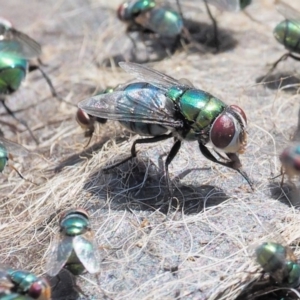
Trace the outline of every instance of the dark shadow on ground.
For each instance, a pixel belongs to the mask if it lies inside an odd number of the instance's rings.
[[[288,300],[294,300],[299,299],[297,295],[291,291],[287,290],[288,289],[283,289],[271,283],[269,279],[263,279],[263,280],[252,283],[249,284],[241,293],[235,300],[283,300],[281,299]]]
[[[166,214],[171,209],[181,209],[187,214],[197,213],[208,207],[218,205],[229,198],[222,190],[210,185],[203,185],[197,186],[180,184],[179,178],[171,178],[172,189],[174,190],[172,203],[170,203],[170,198],[165,179],[163,168],[158,167],[148,159],[143,160],[139,158],[135,158],[117,167],[107,170],[100,169],[92,174],[83,188],[95,196],[101,201],[105,201],[109,198],[109,203],[103,202],[112,209],[121,210],[159,210]],[[191,172],[197,172],[194,168]]]
[[[256,79],[256,83],[264,83],[264,86],[270,89],[275,90],[282,89],[289,92],[293,92],[297,91],[300,87],[300,77],[298,77],[292,74],[286,73],[278,73],[273,75],[271,74],[266,77],[267,74],[263,76],[261,76]]]
[[[139,63],[144,63],[160,61],[167,57],[171,56],[173,54],[178,50],[183,50],[183,45],[187,45],[184,48],[187,52],[212,53],[218,53],[230,50],[236,46],[237,42],[233,37],[233,32],[229,30],[219,29],[218,37],[219,41],[219,47],[218,52],[216,49],[213,26],[210,24],[189,20],[185,20],[185,25],[189,36],[183,33],[180,38],[171,38],[161,37],[157,34],[148,31],[138,32],[130,32],[128,38],[132,39],[132,48],[125,54],[119,54],[105,59],[98,65],[107,67],[118,66],[119,61],[127,61]]]
[[[289,182],[285,183],[284,183],[282,187],[281,186],[280,182],[273,182],[269,184],[270,191],[271,193],[271,197],[276,200],[280,201],[280,202],[289,206],[293,206],[299,208],[300,206],[300,195],[299,191],[295,185]]]
[[[71,166],[72,166],[84,160],[89,159],[92,157],[94,152],[101,150],[101,149],[106,142],[111,139],[111,136],[107,135],[109,136],[103,136],[100,142],[97,143],[85,149],[81,152],[68,157],[68,158],[62,161],[58,166],[53,169],[54,173],[58,173],[62,171],[64,167]],[[116,137],[116,143],[120,143],[128,139],[128,137]]]
[[[79,295],[78,290],[77,292],[75,288],[76,286],[75,280],[73,275],[72,275],[67,271],[63,269],[62,269],[58,275],[54,277],[48,277],[49,282],[50,282],[52,294],[52,300],[74,300],[78,299]]]

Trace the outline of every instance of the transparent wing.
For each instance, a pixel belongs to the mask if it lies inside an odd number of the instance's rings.
[[[88,272],[92,274],[100,271],[100,256],[97,244],[94,242],[93,238],[88,235],[92,234],[89,232],[83,235],[79,235],[74,237],[73,244],[74,249],[77,256]]]
[[[144,65],[141,65],[136,63],[124,62],[120,62],[119,64],[121,68],[125,70],[128,73],[132,74],[136,78],[142,81],[148,82],[149,83],[167,92],[170,87],[179,86],[185,86],[180,81],[173,78],[156,70],[155,70]]]
[[[8,153],[11,153],[12,155],[19,156],[26,156],[30,154],[30,151],[26,149],[26,148],[21,145],[6,139],[2,137],[0,137],[0,147],[4,147]]]
[[[39,43],[38,43],[27,35],[13,28],[8,28],[3,24],[0,23],[0,53],[2,52],[11,54],[21,58],[30,59],[37,57],[41,55],[41,47]]]
[[[300,26],[300,12],[299,12],[292,7],[285,3],[279,0],[276,0],[275,2],[277,10],[281,14],[288,20],[298,23],[298,26]]]
[[[166,37],[174,37],[178,36],[181,32],[183,28],[183,21],[180,15],[174,11],[171,11],[164,8],[155,8],[142,14],[135,18],[136,22],[146,28],[150,29],[154,32]]]
[[[183,125],[181,120],[174,119],[175,111],[176,113],[174,102],[165,96],[164,92],[150,85],[144,88],[128,89],[118,90],[111,93],[99,95],[93,97],[82,101],[78,105],[79,107],[89,114],[97,117],[114,120],[148,123],[153,124],[158,124],[175,128],[181,128]]]
[[[207,3],[215,6],[221,10],[230,11],[238,11],[241,9],[240,6],[240,0],[202,0],[204,1],[208,2]]]
[[[73,237],[67,236],[61,236],[60,234],[60,237],[55,239],[51,248],[51,252],[48,260],[46,264],[46,268],[48,276],[56,276],[64,266],[70,256],[73,249]]]

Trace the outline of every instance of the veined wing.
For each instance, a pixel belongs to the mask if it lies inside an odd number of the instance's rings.
[[[26,149],[26,148],[19,144],[6,139],[2,137],[0,137],[0,148],[1,146],[5,148],[7,152],[12,154],[16,156],[26,156],[30,154],[30,151]]]
[[[132,74],[136,78],[142,81],[148,82],[149,83],[167,92],[170,87],[179,86],[184,86],[180,81],[173,78],[172,77],[151,68],[144,65],[137,64],[137,63],[124,62],[120,62],[119,64],[121,68],[125,70],[128,73]]]
[[[93,239],[86,236],[88,234],[92,234],[89,231],[87,234],[75,236],[73,242],[73,247],[76,254],[79,259],[84,266],[87,271],[92,274],[100,271],[100,257],[98,247],[96,243],[95,243]]]
[[[17,57],[28,59],[32,59],[41,55],[41,47],[39,43],[38,43],[27,35],[11,27],[8,27],[6,23],[2,23],[0,18],[0,52],[8,53]]]
[[[285,3],[280,0],[276,0],[275,2],[278,12],[283,15],[286,19],[290,21],[294,21],[294,25],[295,23],[299,28],[300,26],[300,12],[299,12],[292,7]]]
[[[238,11],[241,9],[240,4],[240,0],[203,0],[205,1],[209,4],[213,5],[220,9],[220,10],[231,11]]]
[[[51,248],[51,252],[49,256],[49,258],[46,264],[46,271],[49,276],[56,276],[64,266],[66,263],[72,252],[73,248],[73,243],[72,245],[73,237],[69,236],[59,236],[61,237],[55,239]]]
[[[82,101],[77,106],[89,114],[98,117],[112,120],[125,121],[138,122],[154,124],[158,124],[175,128],[179,128],[183,126],[182,121],[174,119],[175,112],[176,112],[174,103],[170,99],[166,97],[164,92],[151,85],[145,83],[146,87],[142,88],[130,88],[122,87],[122,90],[118,90],[111,93],[98,95]]]

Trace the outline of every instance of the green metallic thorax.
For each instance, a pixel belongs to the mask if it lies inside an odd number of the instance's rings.
[[[156,4],[155,1],[147,0],[138,0],[133,3],[129,3],[128,7],[126,7],[126,9],[124,12],[124,17],[123,15],[124,20],[131,20],[140,14],[145,12],[154,8]]]
[[[81,214],[73,213],[75,214],[70,214],[63,218],[60,225],[61,229],[61,231],[65,234],[69,236],[73,236],[80,235],[86,232],[89,227],[89,221],[86,217]]]
[[[286,249],[282,245],[270,242],[271,243],[264,243],[256,250],[257,262],[261,265],[265,272],[273,272],[277,270],[278,269],[283,268],[284,263],[283,262],[286,256]]]
[[[26,59],[18,58],[15,56],[10,55],[6,53],[1,53],[0,58],[0,95],[10,94],[15,91],[19,88],[23,79],[25,78],[28,66],[28,62]]]
[[[0,171],[1,173],[4,169],[7,163],[8,159],[8,154],[6,149],[4,148],[6,147],[0,146]]]
[[[22,293],[29,290],[30,286],[39,279],[33,274],[25,271],[11,270],[9,270],[7,271],[13,283],[15,283],[15,292]]]
[[[173,87],[168,91],[167,96],[171,99],[177,104],[180,111],[186,120],[190,123],[191,129],[187,134],[186,138],[192,140],[198,139],[200,133],[208,130],[210,126],[213,122],[224,110],[227,106],[226,104],[217,98],[206,92],[198,89],[190,89],[184,90],[179,87]]]
[[[284,45],[286,49],[292,52],[300,53],[300,22],[293,21],[293,22],[286,20],[278,24],[275,28],[273,32],[274,36],[278,42]]]

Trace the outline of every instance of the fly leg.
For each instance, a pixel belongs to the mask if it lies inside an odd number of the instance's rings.
[[[289,52],[287,53],[286,53],[280,57],[277,61],[273,63],[271,68],[261,81],[262,82],[264,82],[274,70],[280,62],[285,60],[289,57],[290,57],[296,60],[300,61],[300,57],[298,57]]]
[[[105,171],[116,167],[130,160],[135,157],[136,157],[137,154],[136,149],[136,145],[138,144],[142,144],[153,143],[165,140],[172,137],[172,133],[169,134],[163,135],[162,135],[150,138],[138,139],[133,142],[131,149],[131,156],[123,160],[122,161],[107,167],[102,170],[106,170]]]
[[[253,185],[253,184],[246,173],[242,170],[240,169],[242,165],[237,155],[233,153],[227,153],[225,154],[229,157],[230,161],[226,162],[223,162],[216,159],[206,146],[199,142],[199,147],[201,152],[205,157],[213,162],[235,170],[242,175],[242,176],[247,182],[253,191],[254,190]]]
[[[34,70],[39,70],[41,73],[43,77],[47,83],[50,89],[52,96],[57,99],[61,102],[64,102],[70,105],[75,106],[74,104],[65,100],[59,96],[58,95],[53,85],[51,80],[44,70],[38,65],[29,65],[29,72],[36,71]]]
[[[214,34],[214,41],[216,48],[217,51],[219,51],[220,41],[219,43],[218,34],[218,26],[216,21],[211,12],[207,3],[207,0],[204,0],[204,3],[208,14],[212,22]]]
[[[171,201],[173,197],[173,192],[171,188],[171,185],[170,180],[168,167],[169,165],[177,154],[181,146],[181,140],[178,140],[176,139],[166,159],[165,164],[166,179],[167,187],[170,195]],[[171,205],[171,202],[170,203]]]
[[[23,125],[24,125],[29,132],[32,137],[37,145],[39,144],[39,143],[37,139],[34,135],[30,128],[29,127],[26,121],[22,120],[17,118],[13,111],[6,105],[5,100],[4,98],[0,98],[0,101],[7,112],[9,114],[16,120]]]

